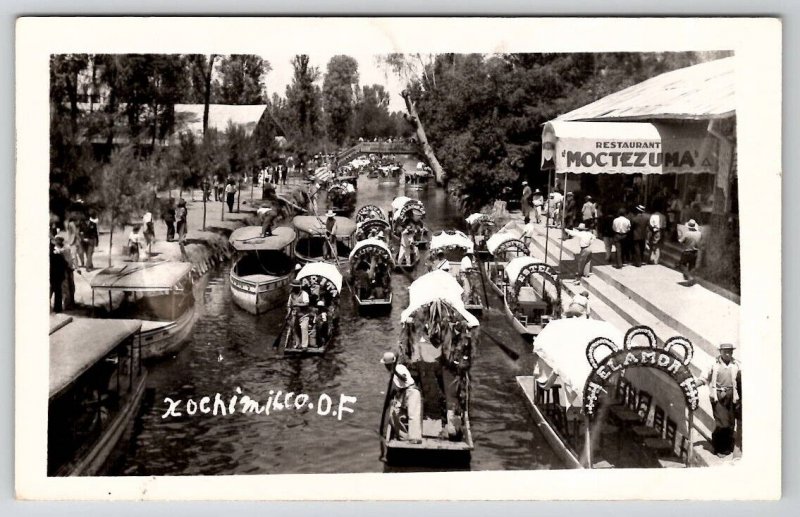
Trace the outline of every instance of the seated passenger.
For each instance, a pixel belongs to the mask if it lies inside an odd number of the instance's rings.
[[[324,300],[317,301],[315,318],[316,336],[316,347],[323,347],[328,340],[330,328],[329,329],[328,311]]]
[[[390,404],[390,416],[392,426],[397,432],[397,437],[401,440],[406,440],[412,443],[422,443],[422,403],[421,394],[408,368],[402,364],[398,364],[394,352],[385,352],[381,361],[387,370],[393,373],[394,396]]]

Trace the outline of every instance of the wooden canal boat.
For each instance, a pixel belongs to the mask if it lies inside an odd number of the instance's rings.
[[[336,216],[337,234],[336,257],[330,257],[329,243],[326,238],[326,218],[322,216],[295,216],[292,223],[298,235],[294,247],[294,255],[296,260],[303,264],[314,262],[338,263],[340,261],[346,261],[354,244],[355,221],[345,217]]]
[[[356,242],[370,238],[376,238],[387,241],[391,231],[390,225],[387,221],[380,219],[371,219],[360,222],[358,222],[356,226],[355,237]]]
[[[343,278],[337,267],[331,264],[322,262],[305,264],[294,279],[308,295],[309,299],[308,314],[308,346],[304,348],[301,343],[297,342],[296,335],[300,334],[299,327],[303,315],[290,311],[286,334],[283,340],[283,355],[288,356],[320,355],[324,353],[333,342],[338,329],[339,311]]]
[[[188,337],[193,327],[196,317],[195,302],[192,289],[191,264],[184,262],[134,262],[106,268],[97,273],[90,281],[92,292],[92,305],[95,309],[95,292],[100,291],[108,293],[108,314],[112,317],[141,319],[142,355],[144,359],[160,358],[177,351]],[[113,306],[112,292],[121,292],[125,294],[121,304],[117,307]]]
[[[50,328],[48,429],[47,476],[93,476],[102,474],[121,438],[129,432],[141,406],[148,371],[142,364],[141,322],[137,320],[115,320],[86,318],[57,314],[50,317]]]
[[[462,287],[469,286],[469,293],[465,289],[462,302],[469,311],[480,314],[484,308],[484,302],[481,296],[479,287],[482,281],[478,264],[468,258],[466,262],[472,263],[472,267],[465,271],[462,270],[462,261],[468,253],[474,253],[474,245],[471,239],[462,232],[455,230],[441,231],[434,234],[430,243],[429,270],[442,269],[447,271],[459,282]],[[439,254],[445,255],[443,261],[438,258]]]
[[[561,317],[562,310],[561,297],[561,284],[556,270],[551,266],[540,262],[530,256],[523,256],[512,259],[505,267],[506,277],[508,281],[504,291],[504,309],[507,318],[517,332],[527,339],[533,339],[550,321]]]
[[[694,414],[698,407],[697,381],[689,370],[694,355],[692,344],[685,338],[676,336],[659,345],[652,329],[642,326],[630,328],[625,334],[608,322],[583,318],[565,318],[550,323],[534,340],[534,375],[517,377],[517,382],[538,429],[565,465],[570,468],[686,467],[693,464],[693,446]]]
[[[441,271],[434,271],[419,278],[409,286],[409,305],[400,316],[402,322],[399,363],[408,369],[423,402],[419,405],[407,404],[408,400],[401,391],[403,385],[396,382],[396,365],[391,373],[380,427],[382,460],[388,464],[433,464],[440,466],[453,464],[468,465],[474,445],[469,417],[470,395],[470,379],[469,374],[477,339],[479,322],[464,306],[461,300],[461,287],[450,275]],[[441,357],[444,350],[431,343],[439,343],[444,329],[455,329],[446,358]]]
[[[353,292],[359,311],[364,311],[369,309],[380,310],[387,310],[391,308],[392,300],[391,273],[394,267],[394,262],[391,251],[385,241],[378,239],[366,239],[358,242],[349,256]]]
[[[475,246],[475,252],[480,258],[485,259],[489,254],[486,246],[488,238],[497,230],[496,225],[491,216],[481,213],[474,213],[466,218],[466,221],[469,235]]]
[[[352,183],[339,181],[338,180],[328,187],[327,194],[327,198],[330,209],[338,215],[351,215],[355,209],[356,203],[356,191]]]
[[[423,220],[426,213],[424,205],[421,201],[409,198],[405,196],[398,196],[392,202],[392,210],[390,220],[392,227],[392,233],[398,240],[402,232],[406,227],[411,226],[414,231],[414,243],[421,249],[427,247],[430,241],[430,231],[424,225]]]
[[[249,313],[259,315],[285,302],[294,270],[294,242],[297,234],[292,228],[284,227],[274,228],[271,236],[262,237],[262,229],[259,225],[239,228],[232,233],[229,242],[235,251],[234,262],[230,272],[230,286],[234,303]]]
[[[483,262],[484,272],[488,281],[489,285],[500,297],[504,296],[507,283],[505,269],[509,261],[515,258],[528,255],[528,247],[519,239],[519,235],[515,232],[497,232],[488,239],[486,244],[488,256]]]

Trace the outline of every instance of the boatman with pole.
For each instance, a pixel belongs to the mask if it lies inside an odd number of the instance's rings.
[[[309,307],[309,294],[303,290],[299,280],[294,280],[291,284],[291,292],[287,303],[290,313],[292,332],[294,340],[294,348],[300,348],[304,349],[308,348],[309,336],[309,324],[310,314],[308,313]]]
[[[325,231],[328,244],[328,249],[326,253],[329,253],[331,259],[337,259],[337,232],[338,228],[335,214],[332,210],[328,210],[326,214]]]
[[[398,363],[395,354],[387,351],[382,357],[381,362],[392,375],[392,379],[395,389],[395,394],[391,403],[390,416],[394,428],[398,430],[399,439],[418,444],[422,442],[422,403],[420,391],[407,367]]]

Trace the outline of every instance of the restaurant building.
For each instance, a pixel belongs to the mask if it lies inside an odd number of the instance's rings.
[[[680,225],[694,218],[701,226],[704,242],[699,271],[700,277],[739,294],[739,242],[734,56],[664,73],[564,114],[545,124],[542,139],[542,170],[554,173],[554,182],[567,192],[574,191],[579,207],[586,195],[592,195],[604,210],[615,210],[620,206],[645,205],[648,211],[659,210]]]

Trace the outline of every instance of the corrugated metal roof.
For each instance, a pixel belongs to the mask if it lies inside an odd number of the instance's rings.
[[[557,117],[555,120],[584,121],[590,120],[601,121],[606,120],[610,121],[664,119],[679,119],[700,120],[729,117],[735,115],[735,89],[734,56],[722,59],[703,63],[665,73],[600,99],[592,103]]]

